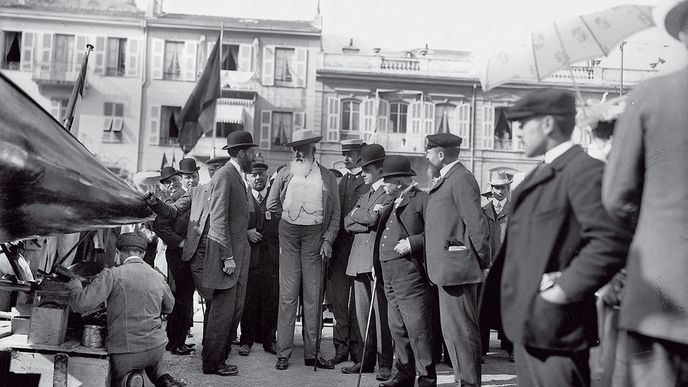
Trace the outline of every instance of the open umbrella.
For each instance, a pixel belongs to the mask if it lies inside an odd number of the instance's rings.
[[[506,48],[488,59],[481,81],[483,90],[487,91],[502,84],[510,82],[535,81],[539,82],[556,71],[577,62],[608,55],[610,51],[626,38],[635,33],[655,25],[652,16],[652,7],[641,5],[621,5],[609,9],[554,23],[547,29],[532,33],[529,39],[521,44]]]

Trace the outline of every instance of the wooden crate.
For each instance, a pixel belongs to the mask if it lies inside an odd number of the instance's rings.
[[[34,344],[41,344],[60,345],[65,341],[65,337],[70,309],[68,305],[65,305],[61,308],[33,307],[29,326],[28,341]]]

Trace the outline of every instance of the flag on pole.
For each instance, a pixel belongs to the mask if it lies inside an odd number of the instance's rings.
[[[448,119],[446,111],[442,113],[442,115],[440,123],[438,127],[437,133],[450,133],[450,127],[449,129]]]
[[[172,167],[176,168],[175,166],[176,160],[176,156],[175,152],[176,153],[174,149],[173,150],[173,154],[171,164]]]
[[[168,161],[166,155],[166,153],[163,153],[163,155],[160,169],[162,170],[164,167],[168,165]]]
[[[86,51],[83,56],[81,68],[76,80],[68,102],[64,119],[63,125],[68,131],[73,132],[76,136],[78,133],[78,119],[79,115],[77,109],[80,104],[80,101],[83,96],[83,91],[85,82],[88,63],[88,58],[90,53],[94,47],[88,43],[86,46]],[[76,116],[77,125],[74,125],[75,121]]]
[[[203,134],[209,132],[214,129],[215,123],[215,112],[217,99],[221,97],[220,73],[221,65],[219,51],[221,44],[219,37],[209,57],[206,65],[201,76],[176,120],[176,125],[179,130],[179,143],[184,155],[191,151]]]

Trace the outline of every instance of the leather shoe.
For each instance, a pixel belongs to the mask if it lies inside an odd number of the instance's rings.
[[[182,355],[182,356],[191,354],[194,350],[183,344],[179,346],[170,350],[171,353],[175,355]]]
[[[306,366],[311,367],[316,366],[317,368],[326,369],[334,369],[334,364],[331,362],[321,357],[317,359],[317,361],[314,359],[305,359],[304,362]]]
[[[376,375],[376,380],[380,381],[384,381],[389,380],[392,376],[392,372],[390,368],[386,367],[379,367],[378,371]]]
[[[355,363],[354,365],[347,367],[343,367],[341,370],[342,373],[347,374],[357,374],[360,372],[361,368],[361,363]],[[374,372],[374,367],[363,367],[363,373],[370,373]]]
[[[284,357],[279,357],[276,364],[276,369],[281,370],[286,370],[288,367],[288,358]]]
[[[414,377],[400,376],[398,373],[395,377],[385,382],[380,383],[378,386],[381,387],[414,387],[415,383]]]
[[[233,376],[238,374],[238,368],[233,365],[223,364],[219,367],[203,366],[203,374],[214,374],[222,376]]]
[[[164,374],[159,377],[155,383],[155,387],[181,387],[186,386],[186,383],[176,380],[170,375],[168,374]]]
[[[277,350],[276,345],[275,343],[268,343],[263,345],[263,348],[265,352],[275,355],[277,354]]]
[[[196,344],[194,343],[185,343],[184,345],[189,348],[191,348],[195,347]]]
[[[338,353],[332,359],[328,360],[335,365],[338,364],[339,364],[348,360],[348,353]]]
[[[241,346],[238,351],[238,354],[241,356],[247,356],[249,355],[251,350],[251,346],[247,345],[241,345]]]

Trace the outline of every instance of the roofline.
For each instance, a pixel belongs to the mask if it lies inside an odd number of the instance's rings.
[[[56,21],[61,22],[65,21],[79,23],[87,23],[95,21],[111,25],[120,25],[142,27],[142,24],[145,19],[143,15],[139,16],[105,15],[89,15],[69,13],[63,13],[57,18],[54,13],[52,15],[39,10],[38,13],[14,12],[0,6],[0,17],[4,17],[20,19],[37,20]]]
[[[240,32],[273,33],[288,35],[307,36],[322,38],[322,30],[316,30],[310,31],[279,28],[271,28],[267,27],[263,28],[251,27],[244,27],[240,28],[236,27],[229,27],[225,26],[223,31]],[[202,25],[191,25],[183,23],[170,22],[156,18],[148,18],[147,23],[148,27],[185,29],[198,30],[219,30],[219,25],[209,23]]]

